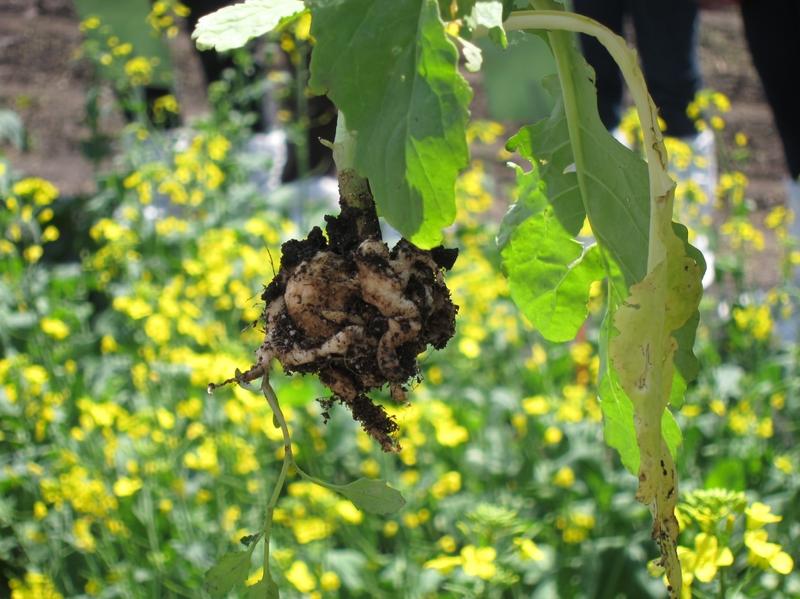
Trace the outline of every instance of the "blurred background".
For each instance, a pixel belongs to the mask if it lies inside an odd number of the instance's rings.
[[[332,139],[335,113],[325,101],[306,95],[310,18],[301,16],[282,31],[225,56],[197,54],[186,32],[204,2],[68,0],[0,0],[0,597],[200,597],[204,571],[261,526],[263,505],[280,468],[281,441],[262,396],[237,387],[206,394],[206,385],[247,367],[263,333],[251,326],[261,313],[260,293],[278,267],[280,242],[305,235],[337,201],[330,159],[317,138]],[[308,472],[340,484],[362,476],[385,478],[409,501],[402,512],[386,519],[368,515],[327,490],[292,479],[277,511],[272,552],[281,592],[285,597],[376,597],[603,598],[664,596],[646,508],[634,502],[636,480],[605,445],[596,388],[603,289],[595,289],[590,319],[576,341],[559,346],[544,342],[513,306],[500,267],[496,226],[512,199],[514,177],[504,143],[519,127],[549,114],[552,101],[537,80],[554,69],[541,39],[517,34],[506,51],[484,45],[484,71],[467,75],[476,89],[469,135],[473,160],[457,185],[458,219],[446,242],[462,251],[447,281],[460,308],[457,336],[444,351],[425,355],[409,407],[386,406],[396,414],[403,452],[385,456],[340,408],[322,425],[322,387],[309,378],[276,376],[275,384],[292,429],[299,464]],[[679,459],[681,552],[688,597],[800,597],[798,503],[797,271],[800,255],[785,197],[783,153],[743,38],[739,12],[731,8],[702,13],[699,55],[705,88],[689,106],[689,115],[716,140],[717,183],[710,188],[680,175],[677,191],[679,213],[714,258],[714,280],[706,291],[697,346],[702,372],[675,413],[685,438]],[[674,172],[707,167],[685,142],[668,140]],[[639,142],[637,118],[628,112],[617,133],[632,148]],[[260,548],[254,555],[251,584],[259,580]]]

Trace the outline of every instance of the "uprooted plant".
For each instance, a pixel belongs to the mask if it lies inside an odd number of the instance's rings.
[[[454,222],[454,180],[468,160],[466,133],[470,87],[460,74],[456,41],[463,50],[467,68],[480,68],[480,49],[469,40],[484,33],[504,48],[506,30],[544,30],[556,63],[559,88],[551,117],[519,131],[507,144],[530,163],[530,170],[517,169],[517,201],[505,219],[498,237],[513,299],[542,335],[553,342],[573,339],[586,318],[590,285],[606,281],[607,312],[601,333],[601,397],[607,443],[619,452],[624,465],[639,478],[637,499],[649,507],[671,598],[681,597],[681,571],[676,549],[678,528],[674,513],[678,492],[673,456],[681,437],[668,406],[680,401],[685,383],[697,375],[697,362],[692,353],[704,265],[702,255],[688,243],[686,228],[672,222],[673,183],[668,175],[666,154],[654,107],[635,56],[624,40],[590,19],[567,12],[554,0],[533,0],[535,10],[515,11],[516,0],[305,0],[248,0],[202,18],[195,33],[199,44],[226,51],[310,11],[312,22],[311,92],[328,94],[341,112],[334,151],[342,185],[342,214],[328,219],[327,240],[317,228],[306,240],[285,243],[282,270],[265,291],[265,338],[253,367],[230,380],[241,383],[263,377],[262,387],[286,440],[284,465],[268,508],[264,532],[250,539],[249,552],[227,555],[208,575],[209,588],[223,592],[244,580],[255,540],[265,538],[264,577],[251,596],[278,596],[269,572],[268,542],[272,511],[292,458],[288,430],[266,376],[274,358],[288,371],[316,374],[386,450],[394,449],[394,423],[365,394],[386,384],[395,400],[403,400],[407,381],[416,374],[415,358],[428,344],[441,348],[453,333],[455,310],[441,276],[455,255],[440,248],[443,229]],[[599,119],[592,73],[567,32],[596,36],[618,63],[631,92],[642,125],[646,162],[613,139]],[[402,498],[380,481],[360,481],[337,489],[366,509],[400,507]],[[390,250],[381,240],[367,189],[374,193],[376,211],[407,238]],[[596,243],[586,244],[575,239],[587,220]]]
[[[294,461],[289,430],[269,378],[273,359],[282,366],[284,373],[315,374],[333,395],[322,401],[326,420],[334,401],[346,405],[365,431],[387,452],[399,451],[396,422],[366,394],[387,385],[395,402],[406,402],[408,383],[418,376],[417,356],[431,346],[441,350],[455,333],[456,311],[442,273],[453,266],[458,250],[439,247],[424,251],[402,238],[390,249],[383,239],[369,183],[343,164],[346,159],[338,150],[340,215],[326,217],[326,234],[315,226],[304,240],[289,240],[282,245],[280,269],[261,295],[265,305],[260,321],[266,337],[256,351],[255,365],[222,382],[209,384],[209,393],[230,382],[244,385],[261,377],[261,387],[284,437],[284,463],[265,513],[265,525],[261,532],[245,539],[248,552],[227,554],[207,575],[207,589],[216,596],[231,589],[230,571],[246,572],[253,549],[263,537],[265,543],[264,578],[255,588],[278,593],[269,571],[269,541],[273,512],[290,466],[294,467],[303,478],[343,494],[362,510],[382,514],[393,512],[405,503],[401,495],[381,481],[361,479],[349,485],[334,485],[306,474]],[[344,152],[350,142],[341,118],[337,142]]]

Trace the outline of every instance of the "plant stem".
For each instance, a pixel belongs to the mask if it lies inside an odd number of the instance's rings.
[[[270,536],[274,511],[285,481],[289,467],[293,462],[291,440],[287,424],[276,395],[268,380],[266,373],[262,379],[261,388],[277,422],[281,429],[284,441],[284,451],[283,464],[270,499],[265,508],[265,518],[263,531],[264,543],[264,553],[263,564],[264,576],[266,580],[272,581],[269,562]]]
[[[663,202],[674,184],[667,171],[668,158],[657,120],[657,110],[648,92],[642,72],[638,65],[637,53],[628,46],[625,40],[594,20],[584,16],[557,10],[515,11],[504,24],[506,31],[531,29],[562,30],[585,34],[595,37],[609,52],[619,67],[632,96],[642,127],[649,178],[650,192],[650,222],[647,272],[651,272],[666,257],[666,249],[658,240],[656,215],[658,203]],[[574,125],[569,125],[571,141],[575,142],[573,131]]]

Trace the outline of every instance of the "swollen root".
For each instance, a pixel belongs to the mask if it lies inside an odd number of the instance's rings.
[[[222,383],[251,381],[268,373],[272,359],[278,360],[287,373],[315,373],[334,395],[323,403],[326,415],[334,401],[346,405],[367,433],[379,442],[385,451],[397,451],[399,447],[394,437],[397,425],[381,406],[374,404],[366,394],[387,384],[392,399],[405,402],[408,382],[419,374],[416,357],[430,345],[441,350],[454,334],[456,309],[444,280],[443,270],[452,266],[458,251],[439,248],[429,251],[421,250],[402,239],[391,249],[382,240],[371,196],[365,182],[346,171],[340,176],[341,212],[338,217],[327,217],[327,239],[316,226],[304,240],[291,240],[283,244],[281,269],[261,296],[266,305],[261,318],[265,333],[264,341],[256,351],[256,363],[248,370]]]

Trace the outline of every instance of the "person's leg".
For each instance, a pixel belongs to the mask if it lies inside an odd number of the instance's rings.
[[[700,89],[701,80],[697,57],[698,27],[698,8],[696,0],[631,0],[631,7],[636,35],[636,41],[649,90],[667,127],[666,134],[676,137],[690,137],[697,132],[693,122],[686,114],[687,107]]]
[[[741,11],[746,37],[753,61],[760,78],[783,144],[787,164],[791,178],[796,181],[800,175],[800,95],[796,92],[797,74],[800,69],[800,34],[797,29],[800,22],[800,0],[741,0]]]
[[[600,43],[594,37],[581,35],[580,40],[582,51],[587,61],[595,71],[598,100],[598,107],[601,119],[606,127],[610,130],[614,129],[619,124],[621,117],[621,106],[623,90],[623,83],[621,73],[610,55]],[[591,17],[618,34],[622,33],[625,4],[624,0],[574,0],[573,5],[575,12]]]

